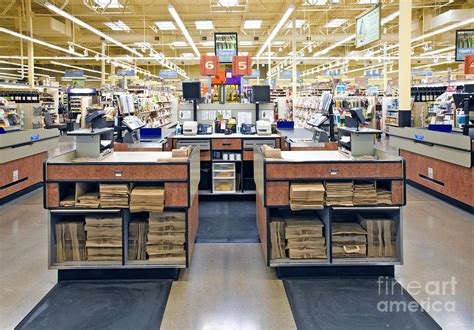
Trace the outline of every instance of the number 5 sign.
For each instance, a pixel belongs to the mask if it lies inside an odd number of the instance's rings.
[[[232,72],[233,76],[244,76],[251,75],[252,73],[252,61],[250,56],[234,56],[233,59]]]
[[[200,66],[200,72],[202,76],[214,76],[218,74],[218,70],[219,60],[218,56],[203,56],[201,57]]]

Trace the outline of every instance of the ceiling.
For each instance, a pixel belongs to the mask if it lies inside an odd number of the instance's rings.
[[[292,50],[292,40],[296,39],[298,70],[310,74],[311,69],[320,68],[322,64],[344,65],[348,71],[377,64],[373,58],[364,58],[384,55],[381,47],[385,44],[389,47],[388,56],[396,57],[398,38],[398,17],[383,25],[381,40],[356,51],[353,39],[329,50],[330,46],[354,34],[356,17],[373,7],[373,4],[360,4],[365,0],[327,0],[287,1],[265,0],[180,0],[167,1],[156,0],[50,0],[51,3],[130,48],[142,53],[145,59],[137,61],[138,65],[155,72],[161,68],[160,62],[150,56],[150,48],[156,53],[160,53],[183,69],[191,76],[198,75],[198,61],[192,48],[168,10],[169,4],[174,7],[188,30],[201,55],[213,52],[213,32],[239,32],[239,51],[254,57],[288,7],[293,4],[296,8],[293,14],[274,38],[271,48],[273,66],[282,69],[292,64],[291,59],[283,60]],[[89,49],[85,59],[59,59],[64,63],[99,68],[100,64],[94,58],[95,52],[101,52],[102,39],[96,34],[47,9],[41,1],[32,3],[33,19],[33,37],[64,48],[72,47],[77,53]],[[474,0],[440,0],[436,1],[414,0],[412,16],[412,37],[420,36],[473,16]],[[25,9],[28,0],[0,0],[0,27],[27,35]],[[454,30],[412,42],[414,56],[446,48],[446,52],[437,53],[443,63],[453,51],[447,48],[454,45]],[[1,56],[20,56],[22,51],[19,38],[0,32],[0,42]],[[71,56],[65,52],[35,44],[35,55],[39,64],[51,66],[51,57]],[[129,51],[106,40],[105,53],[111,57],[131,56],[130,63],[135,56]],[[382,0],[382,19],[398,12],[398,1]],[[212,28],[204,30],[196,28],[195,21],[212,21]],[[172,22],[174,30],[160,30],[155,22]],[[260,28],[244,28],[247,20],[261,20]],[[121,22],[126,31],[115,31],[105,24]],[[415,65],[426,65],[435,61],[431,58],[414,60]],[[345,64],[335,59],[343,59],[349,56],[363,57]],[[286,27],[294,17],[298,27],[293,35],[292,29]],[[342,20],[338,27],[326,27],[334,19]],[[225,7],[228,2],[239,2],[236,6]],[[259,64],[268,63],[268,58],[260,58]],[[23,55],[26,56],[26,43],[23,43]],[[473,28],[474,24],[467,24],[464,28]],[[396,61],[390,70],[396,71]],[[186,42],[184,47],[175,42]],[[315,53],[322,54],[314,58]]]

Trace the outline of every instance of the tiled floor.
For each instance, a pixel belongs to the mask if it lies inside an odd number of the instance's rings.
[[[258,244],[197,244],[191,268],[182,273],[180,281],[173,284],[162,326],[167,329],[291,329],[295,326],[281,281],[277,280],[273,272],[265,267]],[[405,264],[396,270],[398,279],[405,285],[414,280],[429,286],[412,295],[419,301],[440,301],[444,303],[451,300],[455,302],[455,312],[431,311],[431,315],[445,329],[473,329],[473,308],[472,299],[474,292],[472,277],[474,273],[473,247],[474,221],[473,216],[413,188],[408,188],[408,204],[404,211],[404,250]],[[41,206],[41,189],[0,207],[0,328],[9,329],[14,327],[54,285],[56,278],[55,271],[47,270],[47,213]],[[431,281],[449,281],[454,275],[458,284],[454,295],[428,295],[432,290]]]

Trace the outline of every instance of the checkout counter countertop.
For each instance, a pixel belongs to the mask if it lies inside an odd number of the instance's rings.
[[[282,159],[267,159],[267,161],[274,162],[355,162],[359,161],[368,162],[366,161],[374,162],[381,161],[385,162],[389,161],[398,162],[402,159],[400,157],[391,155],[380,150],[376,149],[375,154],[379,159],[367,160],[357,160],[353,159],[347,155],[338,151],[334,151],[330,150],[326,151],[282,151],[281,153]]]
[[[213,134],[191,135],[174,135],[170,136],[171,138],[184,139],[210,139],[217,138],[228,139],[232,138],[247,139],[261,139],[276,138],[280,138],[281,136],[277,134],[266,135],[248,134],[237,133],[229,134],[217,133],[213,133]]]
[[[189,160],[186,158],[172,158],[172,152],[151,152],[147,151],[143,152],[136,152],[116,151],[112,153],[101,159],[87,161],[75,162],[72,160],[75,155],[74,151],[71,152],[58,157],[52,158],[47,162],[50,164],[83,163],[149,163],[172,162],[186,163]]]

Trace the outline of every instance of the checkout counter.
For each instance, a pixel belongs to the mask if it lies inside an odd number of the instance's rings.
[[[52,150],[58,146],[58,138],[60,134],[59,130],[55,129],[30,129],[21,131],[13,131],[0,135],[0,203],[5,201],[13,197],[17,194],[34,188],[38,185],[42,183],[43,179],[41,170],[43,163],[48,157],[48,150]]]
[[[472,213],[474,206],[474,173],[473,168],[474,156],[473,152],[474,143],[471,137],[457,133],[447,133],[415,128],[401,128],[391,127],[390,145],[399,149],[399,154],[406,159],[407,178],[410,183],[433,194],[466,209]]]

